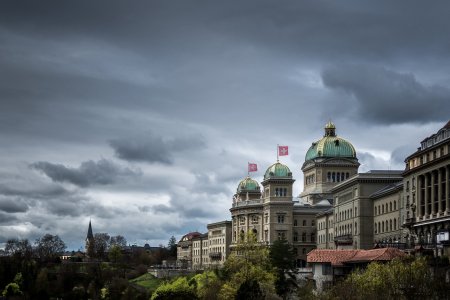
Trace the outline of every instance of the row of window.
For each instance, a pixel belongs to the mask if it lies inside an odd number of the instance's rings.
[[[389,202],[389,206],[388,203],[382,204],[374,207],[374,212],[375,216],[378,215],[391,212],[397,210],[397,201],[394,200],[393,202]],[[409,201],[409,198],[408,199]]]
[[[335,214],[335,216],[337,220],[337,222],[348,220],[348,219],[353,218],[353,209],[351,208],[346,210]],[[357,207],[355,207],[354,210],[354,215],[357,216]]]
[[[340,182],[345,180],[349,178],[350,176],[349,172],[327,172],[327,182]]]
[[[443,146],[438,150],[433,150],[432,152],[428,152],[422,155],[418,158],[417,157],[409,161],[409,168],[413,168],[424,164],[425,163],[429,162],[445,155],[444,146]],[[448,144],[447,147],[447,153],[450,153],[450,144]],[[423,143],[422,145],[422,150],[426,148],[426,145],[425,147]]]
[[[326,229],[326,221],[321,221],[323,222],[319,222],[318,225],[318,230],[321,230]],[[331,228],[333,226],[333,222],[332,218],[328,220],[328,228]]]
[[[311,175],[309,175],[305,177],[305,184],[307,185],[311,184],[315,182],[315,175],[313,174]]]
[[[357,227],[357,222],[355,222],[354,225],[354,233],[353,232],[353,228],[351,223],[342,225],[338,227],[335,228],[335,233],[336,231],[337,236],[340,236],[349,234],[358,234]]]
[[[276,219],[278,224],[284,224],[287,220],[286,216],[283,214],[278,214]],[[258,215],[253,215],[251,216],[252,224],[257,224],[259,219]],[[245,216],[241,216],[240,218],[239,216],[239,224],[241,225],[245,225],[246,218]],[[265,213],[265,224],[269,224],[269,215]],[[308,224],[307,220],[302,220],[302,226],[308,226]],[[293,226],[299,226],[299,221],[296,219],[294,219],[294,223]],[[315,220],[311,220],[310,226],[315,226]]]
[[[275,188],[275,196],[284,197],[288,196],[287,195],[287,188]]]
[[[293,239],[294,242],[298,242],[299,240],[299,236],[298,232],[294,232]],[[303,232],[301,237],[301,241],[303,242],[307,242],[307,233]],[[315,242],[315,233],[311,233],[309,237],[310,237],[309,240],[311,242]]]
[[[318,236],[319,244],[322,243],[326,243],[327,241],[327,236],[326,234],[322,234]],[[333,235],[332,233],[328,233],[328,241],[332,241],[333,239]]]
[[[390,231],[397,230],[397,220],[395,219],[391,219],[385,221],[375,222],[374,226],[374,230],[375,234],[380,233],[388,232]]]

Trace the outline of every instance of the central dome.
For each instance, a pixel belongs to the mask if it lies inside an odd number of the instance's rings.
[[[278,162],[269,167],[266,171],[264,176],[264,180],[271,178],[278,177],[292,177],[292,174],[289,168],[285,165]]]
[[[254,180],[248,176],[247,177],[240,181],[238,186],[237,191],[238,193],[242,191],[255,191],[259,192],[260,191],[260,187],[257,181]]]
[[[344,139],[336,136],[335,131],[336,128],[334,124],[330,122],[328,122],[325,127],[325,134],[323,138],[318,141],[313,143],[311,147],[308,150],[305,157],[305,161],[314,159],[318,157],[322,157],[327,158],[333,157],[356,158],[356,153],[355,149],[351,143]]]

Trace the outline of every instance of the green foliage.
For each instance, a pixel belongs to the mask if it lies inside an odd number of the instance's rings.
[[[277,294],[281,296],[285,296],[289,291],[289,287],[292,283],[285,278],[285,272],[292,269],[294,266],[294,253],[292,247],[285,238],[274,242],[270,248],[270,259],[272,264],[277,270],[277,276],[275,286]]]
[[[119,245],[113,245],[110,250],[108,256],[111,262],[116,263],[120,261],[122,257],[122,253],[121,248]]]
[[[280,270],[286,270],[290,269],[294,267],[294,254],[292,246],[285,239],[281,239],[274,242],[270,248],[270,258],[272,265]]]
[[[231,299],[235,297],[240,286],[245,282],[252,280],[256,280],[259,284],[261,290],[264,295],[269,295],[274,294],[275,290],[275,285],[274,285],[276,277],[269,258],[269,251],[265,246],[258,243],[255,237],[252,233],[250,233],[244,240],[237,244],[235,251],[230,255],[224,265],[224,272],[226,281],[219,293],[219,299]]]
[[[170,240],[169,238],[168,246],[169,256],[175,258],[176,258],[177,250],[177,245],[176,240],[174,236],[171,236]]]
[[[263,293],[257,281],[255,280],[248,280],[244,282],[243,282],[237,291],[235,299],[238,300],[257,300],[262,299],[264,294]]]
[[[20,286],[16,283],[14,282],[7,284],[2,293],[2,294],[4,297],[8,297],[20,295],[23,295],[22,291],[20,290]]]
[[[150,300],[193,300],[198,298],[196,294],[195,287],[191,285],[190,286],[186,277],[181,277],[172,282],[165,283],[159,286],[153,294]]]
[[[190,280],[191,284],[196,287],[197,295],[199,299],[217,299],[217,292],[221,287],[223,283],[217,275],[215,271],[206,271],[196,275]]]
[[[362,299],[366,300],[371,299],[423,299],[436,298],[438,290],[433,288],[439,280],[433,277],[431,270],[425,258],[421,257],[413,259],[409,257],[402,259],[395,259],[390,262],[385,264],[379,263],[372,263],[364,270],[358,270],[349,275],[342,283],[338,284],[332,289],[328,295],[329,297],[341,299]]]
[[[153,292],[154,291],[161,285],[162,281],[162,280],[157,278],[150,274],[147,273],[137,278],[130,280],[130,282],[146,288],[149,292]]]

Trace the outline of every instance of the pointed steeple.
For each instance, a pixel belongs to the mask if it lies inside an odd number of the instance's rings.
[[[86,239],[89,240],[93,239],[94,238],[91,224],[91,220],[90,219],[88,230]]]

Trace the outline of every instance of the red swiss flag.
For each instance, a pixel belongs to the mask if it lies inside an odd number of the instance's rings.
[[[248,163],[248,172],[256,172],[257,170],[257,164],[255,163]]]
[[[288,147],[289,146],[278,146],[278,152],[279,156],[285,156],[289,154]]]

